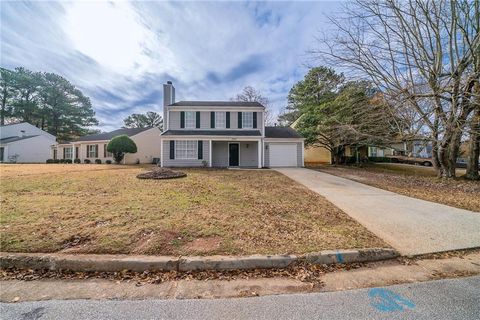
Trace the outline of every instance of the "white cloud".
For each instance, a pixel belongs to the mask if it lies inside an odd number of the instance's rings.
[[[77,2],[67,6],[66,11],[64,31],[73,44],[73,48],[92,58],[102,65],[118,71],[128,70],[134,66],[136,62],[143,59],[141,46],[146,31],[138,24],[133,13],[129,8],[128,3],[88,2]]]
[[[229,2],[96,2],[23,3],[2,3],[1,66],[12,68],[20,65],[35,70],[56,72],[66,77],[91,97],[99,119],[104,129],[111,129],[121,126],[123,118],[130,113],[152,109],[161,110],[161,84],[174,79],[179,99],[194,99],[217,100],[228,99],[249,84],[264,92],[278,109],[286,105],[286,97],[291,86],[302,77],[305,71],[306,51],[315,45],[313,39],[317,32],[326,26],[325,12],[337,8],[337,4],[312,2],[265,2],[259,3]]]

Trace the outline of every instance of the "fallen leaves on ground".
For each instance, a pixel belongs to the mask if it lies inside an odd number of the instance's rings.
[[[472,181],[461,178],[451,179],[445,179],[437,178],[432,168],[421,167],[412,165],[394,164],[370,164],[363,167],[351,166],[322,166],[317,169],[324,172],[356,181],[393,192],[412,197],[443,204],[464,209],[480,212],[480,181]]]
[[[3,269],[0,272],[0,280],[17,280],[30,281],[44,279],[105,279],[113,281],[122,281],[133,282],[138,285],[151,284],[158,284],[166,281],[185,280],[199,280],[203,281],[214,280],[231,280],[261,278],[289,278],[312,284],[317,287],[322,285],[321,277],[328,272],[357,269],[367,264],[362,263],[323,265],[316,265],[303,262],[298,262],[287,268],[214,271],[215,270],[204,271],[191,271],[187,272],[169,271],[156,271],[134,272],[126,270],[121,272],[80,272],[58,271],[45,270]]]

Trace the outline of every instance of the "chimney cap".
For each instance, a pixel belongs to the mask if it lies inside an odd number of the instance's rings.
[[[172,81],[167,81],[167,84],[171,84],[169,85],[173,84]]]

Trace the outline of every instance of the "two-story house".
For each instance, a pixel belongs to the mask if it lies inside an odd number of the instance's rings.
[[[210,167],[252,167],[256,168],[289,166],[295,167],[304,166],[304,140],[294,129],[286,127],[265,127],[265,107],[257,102],[217,101],[183,101],[175,102],[175,88],[171,82],[167,82],[164,86],[164,131],[161,135],[161,166],[166,167],[184,166],[189,167],[201,166]]]

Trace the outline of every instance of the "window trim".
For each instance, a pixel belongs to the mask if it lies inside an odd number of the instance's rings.
[[[174,154],[174,159],[183,160],[198,160],[198,140],[176,140],[174,144],[175,145]],[[188,151],[189,153],[188,143],[192,143],[193,145],[193,149],[191,149],[191,154],[189,158]],[[185,157],[180,157],[178,151],[185,152]],[[185,150],[179,150],[182,143],[185,143]]]
[[[185,119],[184,128],[187,129],[195,129],[196,127],[196,112],[194,111],[185,111]],[[192,116],[190,120],[189,118],[189,114],[190,115]],[[191,121],[191,123],[188,122]],[[191,124],[191,126],[188,125]]]
[[[254,129],[253,126],[253,112],[242,112],[242,128],[247,129]],[[250,119],[248,120],[251,120],[251,124],[248,126],[246,125],[246,121],[245,121],[247,117],[246,116],[248,115]]]
[[[91,145],[87,145],[87,158],[98,158],[97,147],[96,143]],[[89,149],[93,148],[93,152],[94,156],[91,156],[91,150]]]
[[[216,130],[217,128],[221,129],[225,129],[227,128],[226,124],[227,124],[226,118],[227,118],[226,112],[224,111],[215,111],[215,126]],[[221,117],[218,116],[220,115],[224,116],[223,117],[223,125],[222,124],[218,122]]]
[[[64,147],[64,159],[72,159],[73,157],[73,147]],[[67,156],[67,149],[70,153],[70,156]]]

